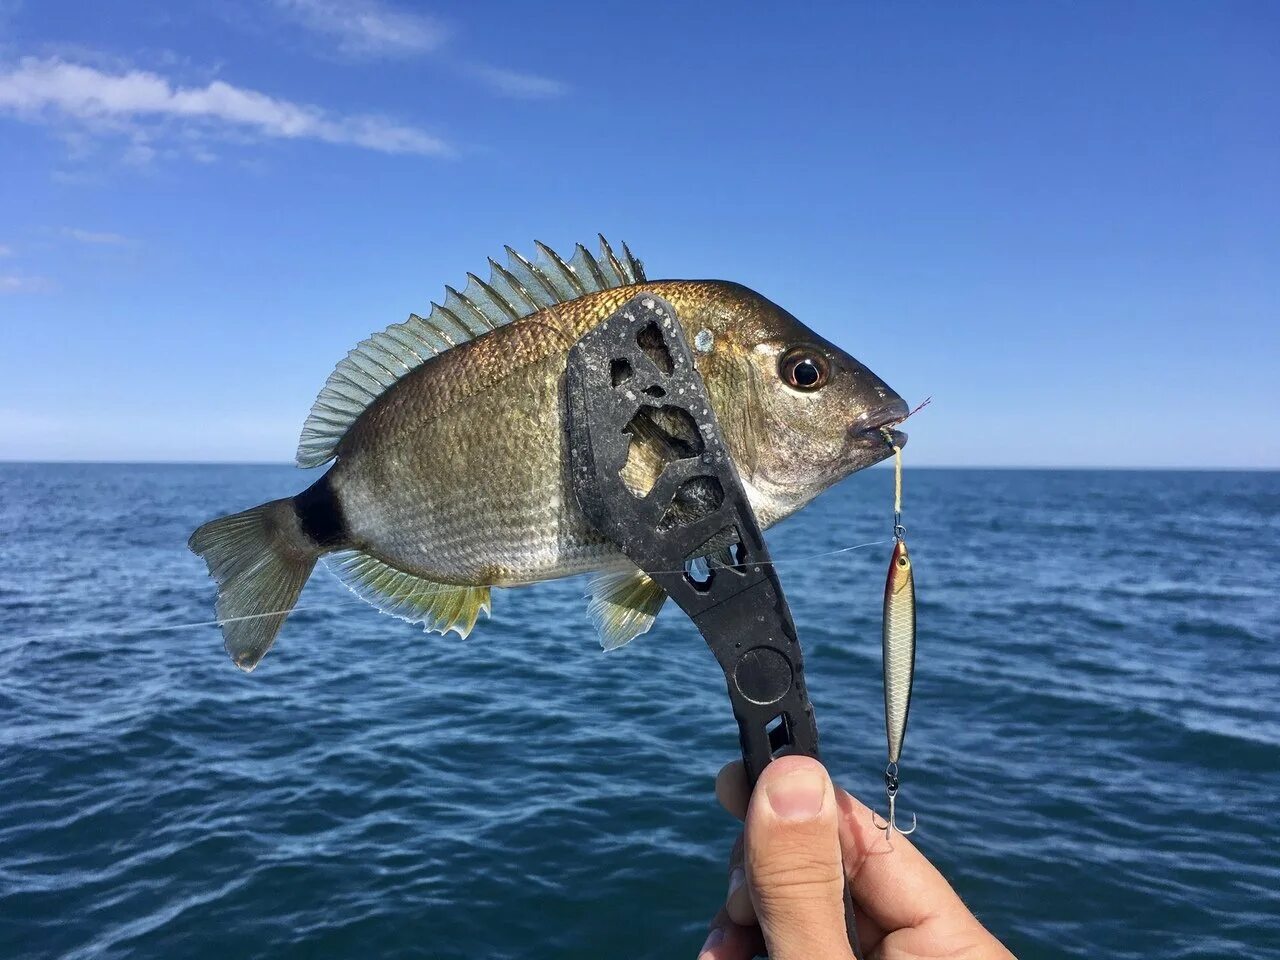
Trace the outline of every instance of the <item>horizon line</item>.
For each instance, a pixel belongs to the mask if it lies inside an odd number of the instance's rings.
[[[1201,465],[1150,465],[1026,464],[914,464],[911,470],[978,470],[1160,472],[1242,472],[1271,473],[1280,472],[1280,465],[1239,466]],[[54,466],[61,465],[102,466],[234,466],[257,467],[292,467],[304,471],[320,469],[320,467],[300,468],[291,461],[257,460],[112,459],[23,459],[0,456],[0,465]],[[893,469],[890,461],[883,461],[865,469]]]

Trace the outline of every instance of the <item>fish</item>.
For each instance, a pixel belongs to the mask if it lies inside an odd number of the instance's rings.
[[[425,317],[414,314],[357,344],[329,375],[303,427],[296,460],[303,469],[331,464],[325,474],[300,493],[210,521],[194,531],[187,545],[204,560],[217,587],[216,611],[229,657],[245,671],[255,668],[272,644],[320,558],[354,592],[383,611],[443,634],[470,635],[481,613],[492,614],[492,590],[592,572],[588,613],[604,649],[616,649],[650,628],[666,595],[586,520],[568,479],[564,383],[568,352],[578,338],[643,291],[672,304],[691,344],[728,449],[762,527],[792,515],[835,482],[888,456],[879,428],[902,420],[907,405],[879,376],[762,295],[734,281],[651,279],[625,243],[618,252],[601,236],[596,256],[579,243],[568,261],[538,241],[533,260],[508,247],[505,265],[490,257],[487,281],[472,273],[461,293],[451,286]],[[654,430],[637,430],[623,474],[628,483],[650,488],[671,454],[656,418]]]

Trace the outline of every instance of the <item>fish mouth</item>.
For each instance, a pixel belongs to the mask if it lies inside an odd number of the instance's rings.
[[[905,432],[892,428],[897,424],[905,420],[909,412],[908,404],[900,398],[896,397],[891,401],[887,402],[864,415],[849,429],[850,437],[860,446],[871,449],[879,449],[888,457],[893,446],[904,447],[908,438]]]

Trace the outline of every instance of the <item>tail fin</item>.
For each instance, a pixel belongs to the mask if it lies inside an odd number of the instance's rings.
[[[196,529],[187,543],[191,550],[202,557],[218,587],[216,611],[222,627],[227,652],[240,669],[251,671],[266,653],[299,596],[322,551],[302,530],[291,498],[272,501],[243,512],[213,520]]]

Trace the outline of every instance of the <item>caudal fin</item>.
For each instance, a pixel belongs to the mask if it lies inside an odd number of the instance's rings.
[[[240,669],[251,671],[271,646],[322,552],[301,529],[292,498],[272,501],[243,512],[213,520],[196,529],[187,543],[191,550],[202,557],[218,587],[216,612],[221,625],[227,652]]]

